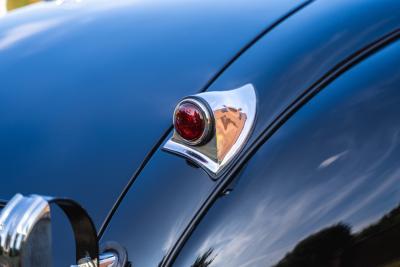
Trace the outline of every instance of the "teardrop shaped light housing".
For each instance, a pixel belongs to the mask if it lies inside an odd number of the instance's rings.
[[[250,83],[237,89],[226,91],[219,91],[207,92],[188,97],[179,102],[173,114],[174,132],[172,136],[165,144],[163,149],[167,151],[184,157],[192,161],[197,164],[209,173],[213,178],[217,178],[221,172],[238,154],[243,147],[251,132],[256,118],[256,94],[254,88]]]

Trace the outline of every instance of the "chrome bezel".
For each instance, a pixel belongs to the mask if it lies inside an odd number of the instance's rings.
[[[176,106],[174,110],[173,117],[173,124],[175,133],[181,138],[182,142],[188,145],[193,146],[199,145],[203,144],[208,141],[211,135],[213,126],[213,116],[212,116],[209,108],[206,103],[203,103],[200,99],[192,97],[188,97],[181,100]],[[194,105],[198,107],[203,116],[205,120],[205,124],[203,133],[202,134],[198,139],[191,141],[184,138],[179,134],[175,127],[177,109],[183,104],[186,104],[184,103],[189,103]]]
[[[202,168],[214,179],[218,178],[223,172],[226,166],[237,156],[244,146],[248,139],[253,129],[255,123],[257,102],[256,91],[252,84],[247,84],[242,87],[227,91],[215,91],[205,92],[183,99],[178,105],[187,100],[202,101],[199,103],[204,103],[209,109],[212,125],[210,138],[205,142],[195,145],[189,144],[180,137],[175,130],[173,134],[163,146],[163,150],[179,155],[193,162]],[[214,112],[227,107],[232,107],[241,110],[246,115],[247,120],[239,136],[222,160],[217,158],[218,148],[217,143],[216,122]]]

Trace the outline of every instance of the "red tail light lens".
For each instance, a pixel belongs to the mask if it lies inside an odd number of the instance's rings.
[[[198,141],[204,134],[206,126],[206,120],[205,115],[201,108],[193,103],[188,102],[184,102],[177,107],[175,111],[174,126],[177,132],[181,137],[187,141],[192,142]]]

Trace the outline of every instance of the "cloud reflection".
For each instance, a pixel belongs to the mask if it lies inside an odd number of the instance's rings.
[[[326,264],[321,264],[326,258],[313,265],[284,265],[281,261],[290,251],[297,255],[303,255],[296,246],[306,239],[307,248],[318,248],[314,242],[322,236],[331,239],[331,233],[338,231],[343,233],[343,240],[336,244],[337,252],[347,247],[348,238],[359,237],[361,233],[371,228],[383,215],[397,206],[400,200],[400,168],[398,161],[400,154],[400,128],[399,111],[400,95],[397,90],[400,76],[389,72],[385,73],[390,79],[375,74],[367,76],[358,67],[356,72],[347,78],[335,82],[335,88],[325,89],[318,97],[297,113],[294,118],[285,124],[253,157],[234,185],[232,193],[219,200],[207,215],[198,231],[201,238],[193,236],[195,246],[188,246],[196,256],[202,255],[212,247],[215,258],[210,266],[271,266],[282,263],[277,266],[341,266],[332,253]],[[370,260],[386,264],[400,256],[398,251],[386,259],[380,258],[379,248],[371,249],[372,242],[360,242],[356,249],[361,255],[365,249],[372,250]],[[358,264],[345,266],[386,266],[365,263],[361,257],[344,260],[356,260]],[[389,252],[396,245],[385,244],[384,240],[393,240],[389,235],[379,239]],[[395,69],[395,59],[385,63],[389,70]],[[290,258],[288,262],[297,262],[298,256]],[[396,215],[393,220],[400,223],[400,216]]]
[[[0,36],[0,51],[8,48],[14,45],[19,42],[23,41],[33,36],[41,33],[57,26],[62,22],[58,19],[50,19],[48,20],[40,21],[23,24],[16,27],[10,29]]]
[[[344,151],[328,158],[323,161],[319,166],[318,168],[321,169],[325,168],[329,166],[339,159],[340,158],[347,154],[348,150]]]

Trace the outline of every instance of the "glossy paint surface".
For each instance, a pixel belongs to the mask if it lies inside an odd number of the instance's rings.
[[[272,1],[266,5],[256,0],[251,5],[236,3],[227,6],[213,1],[173,1],[167,4],[162,1],[108,1],[62,1],[42,3],[11,13],[0,20],[0,75],[2,79],[0,95],[0,176],[4,185],[0,190],[0,198],[8,199],[18,192],[72,197],[86,207],[98,226],[146,154],[171,124],[171,116],[174,107],[180,98],[199,91],[236,52],[262,30],[289,10],[295,1]]]
[[[213,187],[214,183],[203,170],[188,163],[173,155],[158,150],[134,184],[117,211],[103,236],[102,241],[114,240],[125,246],[128,252],[129,259],[135,266],[157,266],[179,237],[195,212],[205,200]]]
[[[245,167],[231,186],[230,193],[218,199],[196,230],[173,266],[328,266],[396,266],[400,261],[400,253],[397,244],[400,233],[399,219],[400,185],[400,166],[398,160],[400,156],[400,94],[398,90],[400,83],[400,43],[396,42],[352,68],[324,89],[289,119],[258,151]]]
[[[16,192],[67,196],[76,199],[86,207],[99,225],[133,172],[153,145],[170,125],[173,108],[180,98],[200,91],[229,60],[251,39],[299,3],[295,1],[253,1],[217,3],[213,1],[196,1],[193,5],[176,1],[169,5],[145,1],[71,1],[60,6],[47,3],[19,11],[0,21],[0,73],[2,80],[0,91],[0,146],[3,152],[0,157],[0,177],[7,186],[0,189],[0,198],[9,198]],[[223,90],[236,88],[248,83],[255,84],[259,101],[258,121],[251,142],[294,99],[339,62],[375,40],[392,31],[399,25],[397,1],[359,1],[351,3],[347,1],[318,1],[291,17],[269,33],[244,54],[211,86],[210,90]],[[123,201],[102,241],[114,240],[126,247],[134,266],[156,266],[171,248],[201,205],[216,186],[203,171],[189,164],[183,159],[157,151]],[[251,174],[257,175],[258,162]]]
[[[92,1],[62,1],[42,3],[11,13],[0,20],[0,76],[2,80],[0,91],[0,171],[1,182],[0,198],[9,199],[17,192],[71,197],[87,208],[95,222],[99,226],[136,169],[148,152],[170,125],[174,106],[182,97],[199,92],[234,55],[258,34],[298,4],[296,0],[274,1],[219,2],[211,1],[124,1],[96,0]],[[154,171],[149,179],[140,181],[145,183],[131,193],[136,195],[127,205],[129,218],[124,219],[130,227],[140,222],[153,231],[155,225],[150,223],[168,207],[170,215],[158,221],[169,219],[165,226],[157,226],[166,236],[177,219],[172,214],[188,217],[206,194],[203,188],[210,184],[206,176],[193,181],[186,179],[195,175],[185,175],[173,181],[166,178],[163,182],[185,190],[179,191],[186,196],[179,203],[188,205],[186,210],[170,197],[180,195],[172,190],[168,196],[170,205],[162,198],[160,177],[174,177],[180,169],[185,172],[181,161],[172,168],[162,168],[168,161],[161,160],[150,166]],[[56,266],[68,266],[72,261],[62,259],[73,252],[66,237],[73,235],[62,227],[56,227],[60,242],[55,251],[62,251],[56,257]],[[147,253],[154,251],[158,257],[162,244],[148,238],[148,232],[138,225],[139,234],[128,236],[137,244],[146,240],[151,244]],[[148,218],[142,213],[151,202],[155,206]],[[148,255],[149,260],[161,260]],[[126,227],[116,229],[122,232]],[[194,190],[200,193],[191,195]],[[175,205],[175,214],[171,206]],[[133,208],[138,205],[138,212]]]
[[[400,27],[400,4],[396,1],[376,1],[372,0],[358,1],[336,0],[338,1],[316,1],[282,23],[277,29],[270,32],[241,57],[218,79],[210,86],[209,90],[225,90],[251,82],[258,92],[257,122],[254,132],[248,143],[250,145],[271,123],[274,119],[315,83],[343,62],[380,38],[394,31]]]
[[[267,34],[240,57],[212,84],[209,90],[230,90],[251,82],[257,90],[258,112],[255,130],[249,141],[249,144],[295,99],[339,63],[398,27],[400,19],[391,12],[398,6],[392,1],[380,6],[376,1],[366,1],[355,3],[338,0],[334,6],[327,1],[313,3],[293,15]],[[163,155],[163,151],[157,151],[136,182],[113,218],[102,240],[115,240],[127,247],[132,263],[138,266],[148,266],[157,265],[168,252],[187,226],[187,224],[217,185],[217,183],[209,183],[207,175],[199,169],[191,169],[185,160],[172,155]],[[158,174],[163,178],[154,179],[155,168],[159,170]],[[149,203],[148,195],[157,196]],[[204,179],[203,183],[192,182],[198,179]],[[166,162],[166,167],[160,166],[161,162]],[[169,188],[164,194],[163,187]],[[360,16],[354,19],[354,13]],[[173,159],[173,164],[168,163]],[[165,217],[166,212],[171,212]]]

